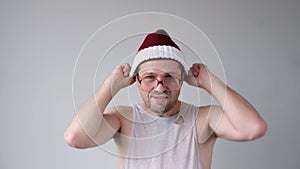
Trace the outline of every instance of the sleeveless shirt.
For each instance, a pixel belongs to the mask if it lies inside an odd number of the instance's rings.
[[[124,164],[123,169],[201,169],[200,155],[199,151],[197,134],[195,122],[196,119],[197,107],[186,103],[180,111],[180,112],[170,117],[161,117],[155,116],[147,112],[139,105],[133,105],[133,119],[127,155]],[[182,123],[176,123],[179,119]]]

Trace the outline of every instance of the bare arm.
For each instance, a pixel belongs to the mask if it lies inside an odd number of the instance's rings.
[[[113,108],[109,110],[105,110],[108,104],[112,98],[119,90],[132,84],[135,81],[129,77],[130,66],[126,64],[121,65],[117,66],[110,76],[106,79],[99,89],[87,100],[79,110],[66,131],[64,136],[65,140],[70,146],[78,148],[84,148],[93,147],[102,144],[106,142],[113,137],[116,132],[120,127],[120,122],[117,114],[117,110]]]
[[[204,64],[194,64],[190,70],[189,74],[186,79],[187,83],[191,85],[199,87],[204,89],[214,97],[219,103],[221,107],[215,106],[211,106],[210,112],[214,115],[211,115],[211,121],[210,126],[215,132],[218,137],[221,137],[229,140],[242,141],[252,140],[260,137],[264,135],[267,129],[267,124],[260,116],[253,106],[245,99],[236,92],[229,87],[225,85],[222,81],[208,71]]]

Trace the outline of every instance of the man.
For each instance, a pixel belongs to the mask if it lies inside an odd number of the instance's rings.
[[[209,71],[205,65],[197,63],[188,68],[181,50],[164,30],[158,30],[145,38],[136,55],[132,65],[126,64],[118,65],[95,93],[81,108],[73,119],[65,134],[65,140],[71,147],[84,148],[94,147],[105,143],[111,139],[115,141],[118,151],[120,169],[160,169],[164,168],[181,169],[211,169],[211,162],[213,146],[217,138],[222,138],[235,141],[249,141],[263,136],[267,129],[267,124],[259,115],[253,106],[237,93],[226,85]],[[213,105],[199,107],[183,102],[178,99],[181,87],[184,82],[192,86],[204,89],[219,102],[219,106]],[[137,85],[144,103],[131,106],[115,106],[107,109],[108,104],[118,91],[133,84]]]

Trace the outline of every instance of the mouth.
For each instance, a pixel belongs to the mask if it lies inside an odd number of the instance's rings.
[[[152,94],[151,93],[150,98],[168,98],[168,95],[166,94]]]
[[[150,96],[150,99],[158,102],[165,102],[168,98],[168,96],[166,95],[154,95]]]
[[[149,97],[156,98],[168,98],[168,95],[152,95]]]

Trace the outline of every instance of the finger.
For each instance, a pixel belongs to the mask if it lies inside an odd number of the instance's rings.
[[[123,67],[123,75],[126,77],[128,77],[130,72],[131,68],[129,64],[124,64]]]
[[[191,67],[188,72],[187,77],[189,77],[193,76],[193,68]]]
[[[194,70],[193,73],[194,77],[197,77],[199,75],[199,71],[198,70]]]
[[[189,70],[191,70],[191,75],[194,76],[198,76],[199,72],[197,69],[198,68],[193,67]]]
[[[200,64],[194,64],[194,69],[199,72],[200,72],[201,66]]]
[[[202,64],[201,63],[201,68],[204,69],[208,70],[208,67],[206,65]]]

